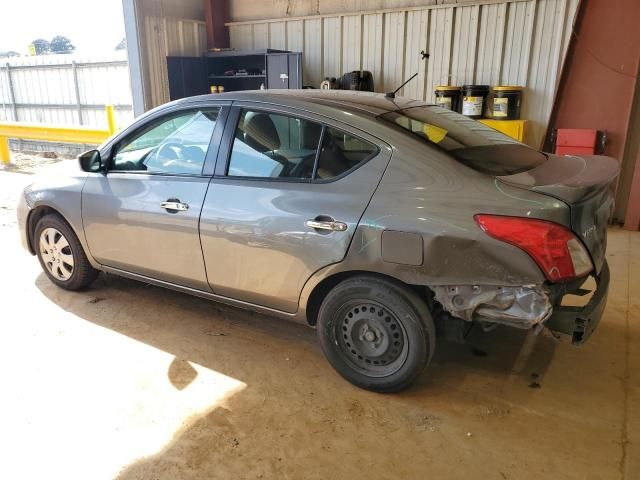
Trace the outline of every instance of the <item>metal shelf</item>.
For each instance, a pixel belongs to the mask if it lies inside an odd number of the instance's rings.
[[[231,79],[252,78],[264,78],[267,76],[263,75],[235,75],[231,76],[221,75],[210,75],[209,78],[212,79]]]

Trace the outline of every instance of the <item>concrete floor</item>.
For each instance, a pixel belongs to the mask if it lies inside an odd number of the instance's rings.
[[[611,229],[609,251],[613,282],[603,323],[585,346],[577,348],[546,333],[536,336],[504,328],[487,335],[475,333],[469,346],[440,343],[431,367],[407,393],[381,396],[354,388],[333,372],[316,345],[314,330],[120,278],[102,276],[89,291],[74,294],[54,287],[41,272],[37,261],[22,251],[18,243],[13,210],[17,194],[31,176],[0,171],[0,265],[2,269],[0,352],[0,478],[131,479],[376,478],[511,479],[640,479],[640,234]]]

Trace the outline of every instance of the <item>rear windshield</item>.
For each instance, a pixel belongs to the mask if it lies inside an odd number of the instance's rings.
[[[523,172],[534,168],[545,162],[547,158],[544,154],[525,145],[483,124],[452,111],[436,106],[420,106],[384,114],[379,117],[446,151],[459,161],[478,171],[493,175],[509,175]]]

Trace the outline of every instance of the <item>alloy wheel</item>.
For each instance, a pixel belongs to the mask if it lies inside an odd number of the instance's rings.
[[[49,227],[42,230],[39,241],[39,248],[42,260],[48,271],[57,279],[62,281],[66,281],[70,279],[74,270],[74,259],[72,251],[68,241],[60,231],[51,227]]]

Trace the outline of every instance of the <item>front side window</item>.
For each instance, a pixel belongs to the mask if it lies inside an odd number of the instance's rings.
[[[202,171],[210,141],[218,114],[220,108],[207,108],[178,112],[163,118],[153,123],[142,131],[118,145],[112,160],[110,170],[117,171],[136,171],[148,173],[158,173],[199,175]]]
[[[332,127],[324,127],[320,124],[309,120],[266,112],[243,110],[236,130],[228,171],[228,176],[280,179],[309,180],[328,180],[339,176],[374,156],[379,151],[376,146],[355,136]]]

